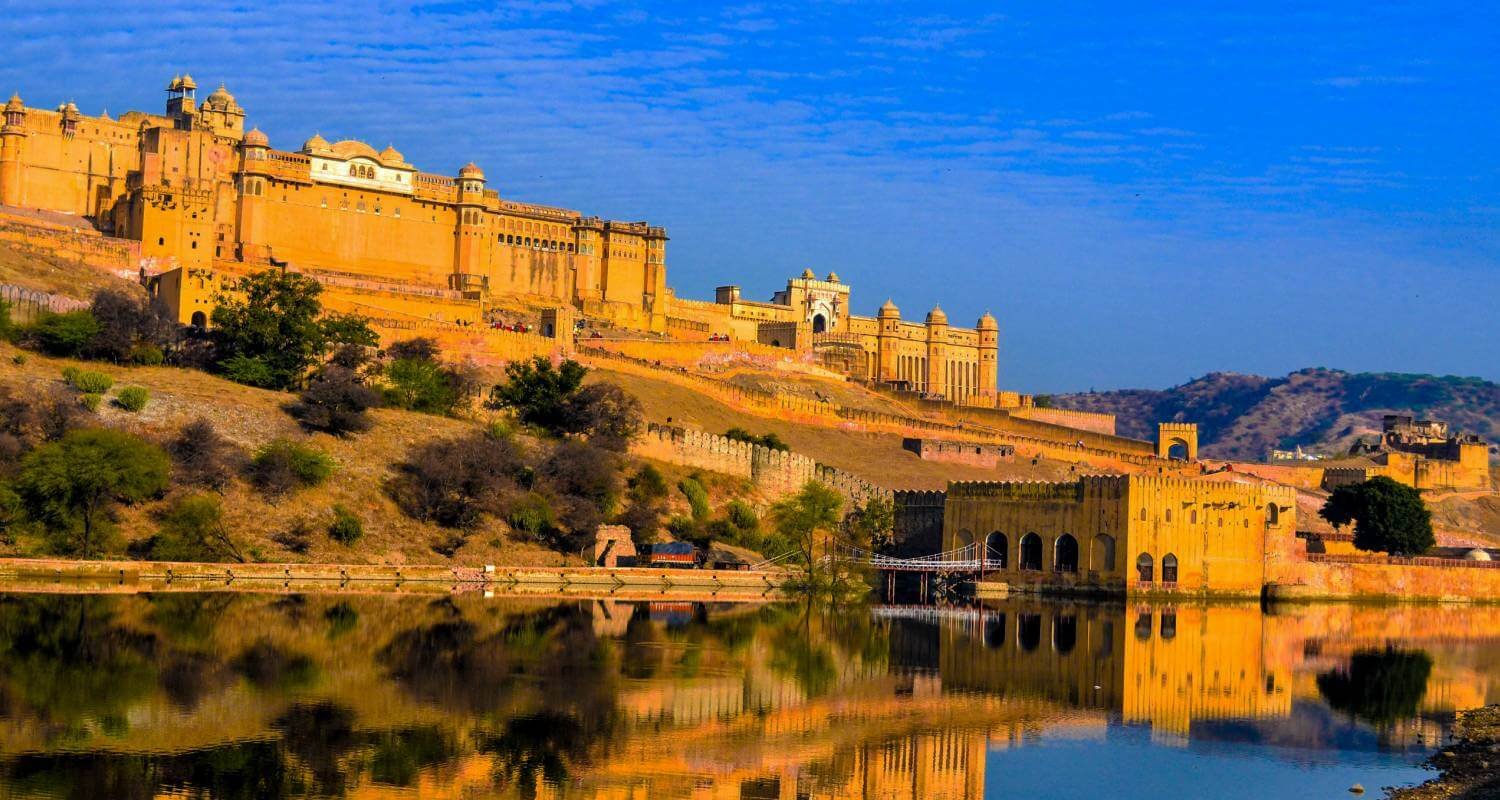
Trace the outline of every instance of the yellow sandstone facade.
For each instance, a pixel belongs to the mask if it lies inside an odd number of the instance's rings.
[[[667,287],[666,231],[646,222],[611,221],[579,211],[506,199],[478,166],[470,162],[451,176],[420,171],[395,148],[313,136],[294,149],[277,149],[265,134],[246,125],[246,111],[222,85],[200,102],[191,75],[170,81],[164,113],[86,116],[71,102],[52,109],[28,107],[16,95],[5,105],[0,137],[0,206],[73,215],[111,236],[139,242],[142,273],[158,297],[185,324],[206,323],[224,278],[276,267],[308,274],[325,285],[325,303],[334,310],[361,313],[392,328],[431,323],[482,325],[491,306],[531,310],[562,309],[611,326],[662,335],[687,343],[723,338],[789,349],[857,377],[937,399],[977,406],[1020,405],[1019,395],[997,392],[998,323],[987,313],[971,328],[951,327],[942,309],[934,308],[921,323],[905,320],[890,301],[873,317],[851,314],[850,287],[833,273],[820,280],[808,269],[768,303],[745,300],[736,286],[720,287],[713,303],[676,298]]]

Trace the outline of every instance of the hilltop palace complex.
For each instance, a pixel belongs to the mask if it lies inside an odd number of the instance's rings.
[[[1387,570],[1352,560],[1332,579],[1313,562],[1344,557],[1325,549],[1300,556],[1294,488],[1321,490],[1383,474],[1423,490],[1489,489],[1487,443],[1450,434],[1438,423],[1388,418],[1383,438],[1338,461],[1276,465],[1200,461],[1196,425],[1163,421],[1155,443],[1116,436],[1113,416],[1043,407],[997,386],[998,323],[987,313],[971,328],[953,327],[937,307],[913,323],[888,300],[873,317],[852,314],[851,289],[837,274],[804,271],[767,302],[748,301],[737,286],[721,286],[712,301],[678,299],[667,286],[667,231],[650,223],[608,220],[561,208],[505,199],[472,162],[450,176],[421,172],[396,149],[312,136],[297,151],[275,150],[260,130],[245,130],[245,111],[222,85],[199,103],[191,76],[171,79],[164,113],[84,116],[72,102],[51,109],[29,108],[15,95],[5,104],[0,139],[0,237],[8,244],[140,278],[160,304],[182,324],[206,327],[217,301],[240,277],[276,267],[318,280],[326,309],[365,316],[384,340],[431,335],[449,352],[492,363],[574,350],[578,319],[617,349],[589,348],[659,376],[665,359],[675,380],[703,379],[692,368],[718,353],[830,368],[906,401],[914,416],[892,416],[795,397],[770,408],[903,434],[917,456],[978,466],[1021,456],[1073,463],[1074,478],[1057,483],[956,482],[945,492],[897,492],[899,528],[924,553],[984,547],[986,562],[1013,584],[1110,587],[1122,591],[1255,592],[1261,584],[1290,581],[1310,593],[1337,582],[1359,593],[1356,569]],[[832,473],[804,458],[690,432],[658,433],[660,457],[751,477],[784,473],[786,487]],[[1478,591],[1458,579],[1500,579],[1500,572],[1449,570],[1435,578],[1408,564],[1401,586],[1425,586],[1437,594]],[[537,334],[493,328],[507,316],[537,321]],[[1370,586],[1394,585],[1390,576],[1370,578]],[[1087,468],[1131,475],[1084,475]],[[704,383],[722,399],[730,388]]]
[[[0,151],[0,205],[83,217],[108,236],[139,242],[139,255],[159,300],[183,323],[206,323],[225,278],[276,266],[311,275],[325,285],[332,306],[408,328],[430,322],[479,325],[490,308],[554,309],[620,329],[685,341],[735,340],[806,353],[819,351],[825,363],[861,378],[961,404],[984,406],[1024,402],[1017,395],[997,393],[998,324],[988,313],[971,329],[952,327],[941,309],[933,309],[921,323],[906,321],[889,301],[872,318],[851,314],[850,287],[832,273],[819,280],[809,269],[767,303],[745,300],[737,287],[721,287],[714,302],[678,300],[667,286],[666,230],[648,223],[607,220],[577,211],[505,199],[473,162],[449,176],[421,172],[393,147],[379,150],[355,140],[330,142],[316,134],[295,151],[272,149],[265,133],[245,127],[246,112],[222,85],[200,102],[191,75],[169,82],[165,112],[86,116],[71,102],[52,109],[31,108],[14,95],[5,106]]]

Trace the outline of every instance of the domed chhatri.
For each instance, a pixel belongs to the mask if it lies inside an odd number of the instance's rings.
[[[835,272],[830,271],[826,277],[826,281],[830,283],[839,283],[840,279],[839,275]]]
[[[948,321],[946,314],[940,307],[935,305],[933,309],[926,315],[926,323],[930,325],[937,324],[947,325]]]
[[[484,180],[485,176],[481,168],[471,161],[463,166],[459,171],[459,177],[478,180]]]
[[[811,280],[815,280],[816,278],[815,274],[811,268],[806,268],[801,274],[800,278]]]
[[[979,319],[976,327],[981,330],[998,330],[998,320],[990,313],[986,311]]]
[[[888,298],[879,310],[879,316],[884,317],[899,317],[900,312],[898,307],[894,304],[893,300]]]
[[[244,146],[249,147],[269,147],[269,141],[267,136],[258,128],[254,128],[245,134],[243,141]]]
[[[228,92],[224,84],[222,83],[209,95],[208,100],[210,103],[221,104],[234,104],[234,98],[232,94]]]
[[[405,166],[406,164],[403,154],[392,146],[388,145],[385,149],[380,152],[378,157],[380,161],[389,166]]]
[[[316,132],[312,137],[305,141],[300,151],[304,153],[324,152],[330,149],[329,142]]]

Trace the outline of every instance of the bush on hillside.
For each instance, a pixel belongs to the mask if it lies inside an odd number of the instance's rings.
[[[328,528],[328,535],[334,541],[346,546],[352,545],[360,539],[364,533],[363,524],[359,517],[342,505],[334,505],[333,510],[334,518]]]
[[[140,366],[159,366],[165,362],[165,355],[161,347],[155,344],[147,343],[142,343],[131,347],[128,360],[133,364]]]
[[[27,332],[41,349],[51,355],[62,357],[82,357],[96,336],[100,333],[101,327],[90,312],[85,309],[71,312],[44,314]]]
[[[81,370],[75,367],[67,367],[62,372],[64,379],[77,390],[84,393],[101,394],[108,392],[113,385],[113,378],[105,373],[89,370]]]
[[[162,450],[138,437],[122,431],[96,428],[70,431],[59,440],[39,446],[24,457],[14,486],[29,517],[44,526],[50,549],[56,553],[93,557],[105,552],[113,531],[113,509],[119,502],[135,503],[163,492],[168,484],[169,462]]]
[[[757,445],[784,452],[791,449],[776,433],[768,433],[761,435],[757,435],[738,427],[732,427],[725,432],[725,438]]]
[[[633,541],[639,546],[655,542],[661,526],[661,520],[666,511],[665,500],[668,494],[668,486],[660,471],[653,464],[644,464],[628,481],[626,492],[627,505],[616,520],[618,524],[626,525],[631,531]]]
[[[149,401],[149,392],[146,388],[137,386],[130,386],[121,389],[117,394],[115,400],[116,405],[125,411],[135,413],[144,409]]]
[[[523,534],[537,541],[550,542],[555,531],[556,517],[550,501],[545,495],[533,491],[522,495],[511,504],[506,516],[507,522],[513,531]]]
[[[1421,555],[1435,545],[1430,513],[1417,490],[1384,476],[1378,476],[1362,483],[1337,487],[1320,510],[1320,515],[1338,529],[1353,522],[1355,526],[1355,547],[1360,550],[1385,552],[1397,556]]]
[[[584,387],[564,402],[562,432],[585,435],[590,442],[609,450],[624,452],[633,438],[638,435],[643,424],[643,414],[639,401],[615,384],[599,383]]]
[[[397,473],[387,484],[387,492],[403,512],[416,519],[452,528],[470,529],[478,526],[486,514],[500,514],[508,499],[520,489],[518,478],[526,471],[520,452],[513,440],[481,434],[472,434],[455,438],[433,440],[414,446],[397,468]]]
[[[187,424],[167,443],[166,448],[176,466],[175,475],[180,482],[222,491],[247,464],[247,457],[242,449],[220,434],[207,419],[200,418]]]
[[[18,393],[9,386],[0,385],[0,475],[6,474],[17,466],[22,455],[43,443],[61,439],[67,432],[86,426],[90,419],[84,408],[70,392],[60,387],[51,387],[40,392]]]
[[[466,409],[480,390],[479,370],[471,364],[444,364],[439,360],[440,350],[434,340],[424,336],[395,343],[386,350],[390,361],[380,370],[386,382],[385,398],[389,405],[424,413],[454,415]]]
[[[706,490],[698,479],[694,477],[686,477],[681,480],[678,485],[679,490],[688,501],[691,511],[692,519],[697,522],[706,522],[711,515],[710,499]]]
[[[97,412],[102,403],[103,395],[96,393],[84,393],[79,397],[81,405],[90,412]]]
[[[269,498],[279,497],[299,488],[316,486],[327,480],[335,468],[330,457],[315,448],[284,439],[276,439],[258,450],[253,457],[247,470],[247,476],[253,485]]]
[[[366,411],[379,404],[380,396],[375,390],[365,385],[357,373],[350,369],[330,364],[322,368],[301,394],[298,400],[287,406],[287,410],[305,428],[343,436],[368,430],[373,425]]]

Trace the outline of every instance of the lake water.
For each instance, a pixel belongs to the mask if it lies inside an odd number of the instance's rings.
[[[469,596],[225,593],[133,595],[0,594],[0,798],[297,797],[404,798],[778,799],[1344,797],[1355,782],[1371,790],[1429,778],[1419,764],[1445,738],[1453,710],[1500,701],[1500,609],[1424,608],[1093,605],[1018,600],[972,610],[523,600]]]

